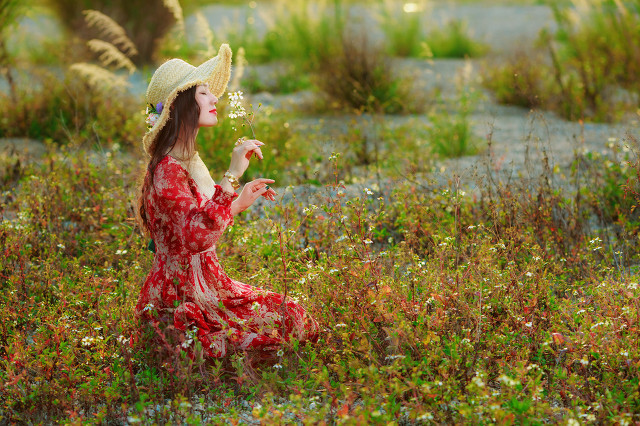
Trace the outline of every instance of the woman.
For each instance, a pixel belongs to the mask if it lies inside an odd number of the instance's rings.
[[[229,167],[217,186],[196,151],[196,136],[200,127],[214,126],[218,123],[216,103],[226,88],[230,76],[231,50],[225,43],[220,48],[217,56],[197,67],[178,59],[168,61],[158,68],[151,79],[146,96],[151,109],[147,122],[151,126],[143,139],[143,147],[150,158],[140,197],[140,216],[145,229],[151,235],[156,247],[153,267],[142,288],[136,308],[136,315],[143,320],[168,322],[201,342],[205,355],[211,357],[223,357],[230,351],[258,349],[274,349],[293,337],[301,341],[316,338],[317,324],[299,305],[281,295],[253,287],[229,278],[222,269],[215,251],[216,243],[226,227],[233,224],[233,216],[248,208],[260,196],[274,201],[275,192],[268,186],[274,180],[261,178],[246,184],[239,196],[234,191],[240,187],[238,180],[246,170],[253,155],[262,158],[262,141],[239,139],[233,151]],[[187,338],[182,346],[189,348],[194,342]]]

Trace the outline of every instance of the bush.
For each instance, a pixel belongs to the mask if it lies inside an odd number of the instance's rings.
[[[640,6],[635,2],[623,2],[611,0],[596,2],[580,2],[575,4],[553,3],[554,18],[558,29],[553,36],[546,31],[541,32],[538,51],[530,57],[521,55],[495,70],[487,72],[485,80],[490,88],[496,91],[498,100],[531,106],[539,106],[559,112],[562,116],[571,120],[586,119],[596,121],[615,121],[627,112],[633,111],[637,108],[640,95],[640,86],[634,76],[638,74],[638,64],[640,60],[640,32],[633,30],[640,27]]]
[[[18,86],[17,102],[5,95],[0,95],[0,137],[26,137],[42,140],[53,140],[59,143],[65,143],[71,140],[80,140],[109,145],[115,142],[136,146],[144,132],[144,120],[141,113],[142,105],[127,95],[113,91],[107,95],[102,92],[97,92],[74,75],[65,76],[62,80],[50,72],[32,70],[31,75],[31,84]]]
[[[381,47],[373,44],[363,28],[356,31],[348,29],[341,33],[341,39],[336,51],[332,54],[323,58],[316,71],[316,84],[328,97],[329,105],[344,109],[360,111],[394,113],[419,110],[418,100],[410,96],[408,84],[393,76],[389,62]]]
[[[472,40],[467,33],[466,26],[462,21],[451,21],[442,28],[430,31],[426,36],[426,40],[424,44],[423,56],[438,58],[456,58],[477,57],[486,53],[488,49],[486,45]]]

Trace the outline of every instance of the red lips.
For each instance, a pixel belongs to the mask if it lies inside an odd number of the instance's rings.
[[[211,110],[210,109],[210,113],[217,114],[217,110],[215,108]]]

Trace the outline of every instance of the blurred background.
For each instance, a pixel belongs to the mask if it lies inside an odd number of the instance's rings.
[[[58,144],[79,143],[86,146],[119,147],[140,155],[139,142],[144,128],[144,93],[151,74],[166,58],[179,57],[197,65],[215,54],[220,43],[229,43],[234,51],[234,66],[230,90],[244,90],[248,102],[261,110],[255,116],[259,137],[273,142],[271,160],[252,173],[276,173],[284,184],[323,180],[321,158],[336,150],[346,154],[344,178],[351,179],[373,164],[391,171],[418,173],[433,169],[433,161],[482,153],[486,145],[487,123],[504,120],[492,135],[501,150],[522,156],[521,129],[531,109],[553,113],[549,117],[563,138],[576,131],[571,122],[621,123],[638,119],[638,2],[600,1],[469,0],[463,1],[352,1],[348,0],[290,1],[194,1],[2,0],[0,27],[0,138],[28,138],[15,146],[48,141]],[[201,137],[201,145],[212,168],[224,167],[229,146],[219,143],[242,134],[242,123],[224,119],[221,126]],[[300,150],[300,140],[313,140],[312,149]],[[610,130],[599,128],[598,139]],[[552,141],[550,145],[565,144],[563,140]],[[390,139],[398,150],[388,148]]]

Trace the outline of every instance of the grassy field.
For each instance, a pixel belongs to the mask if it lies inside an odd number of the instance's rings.
[[[0,423],[285,424],[634,424],[640,421],[640,295],[638,284],[640,222],[636,206],[640,197],[639,138],[635,133],[602,142],[603,150],[588,152],[575,148],[571,165],[555,164],[544,154],[528,180],[499,176],[500,160],[490,158],[477,182],[462,182],[457,174],[430,173],[447,158],[475,154],[482,150],[469,128],[478,88],[460,82],[453,100],[445,101],[439,93],[417,94],[386,65],[393,50],[376,50],[376,61],[347,61],[373,52],[367,44],[349,43],[335,17],[294,16],[274,37],[295,32],[301,36],[289,47],[253,39],[254,46],[298,53],[338,37],[338,51],[315,50],[308,63],[292,59],[291,68],[313,70],[304,85],[319,101],[305,110],[257,109],[255,126],[261,139],[272,141],[264,162],[252,166],[246,177],[275,176],[282,199],[272,206],[239,215],[217,248],[225,269],[231,277],[297,299],[322,325],[318,344],[289,343],[268,362],[258,362],[251,353],[235,353],[222,360],[190,359],[182,349],[189,337],[143,328],[133,319],[133,306],[154,258],[133,216],[144,161],[138,145],[145,128],[142,101],[116,85],[122,72],[91,81],[61,66],[82,61],[102,66],[92,52],[79,59],[74,39],[57,52],[64,78],[29,63],[28,55],[3,58],[8,89],[0,99],[0,138],[35,138],[43,153],[35,157],[20,150],[5,150],[0,156]],[[530,86],[511,84],[512,73],[496,66],[492,89],[498,100],[517,104],[543,86],[557,84],[555,71],[563,73],[553,98],[538,99],[535,108],[557,111],[582,122],[637,119],[637,107],[608,98],[612,85],[634,94],[635,83],[622,77],[634,67],[610,69],[602,86],[579,83],[601,81],[597,74],[579,74],[592,58],[580,51],[610,16],[636,22],[640,11],[629,1],[626,14],[601,15],[603,20],[584,20],[585,26],[556,40],[555,63],[548,56],[531,69]],[[225,168],[233,141],[245,131],[240,121],[223,120],[220,126],[199,133],[200,151],[213,172]],[[592,46],[605,57],[632,54],[621,42],[623,34],[610,31],[611,42]],[[346,115],[354,120],[332,133],[300,122],[330,119]],[[10,85],[19,65],[36,69],[32,86]],[[300,142],[331,140],[341,150],[329,153]],[[389,115],[418,118],[402,128],[386,125]],[[202,46],[184,46],[188,55],[203,55]],[[163,345],[152,343],[155,332],[167,338]],[[158,51],[175,51],[168,41]],[[225,102],[220,102],[220,117],[227,115]]]

